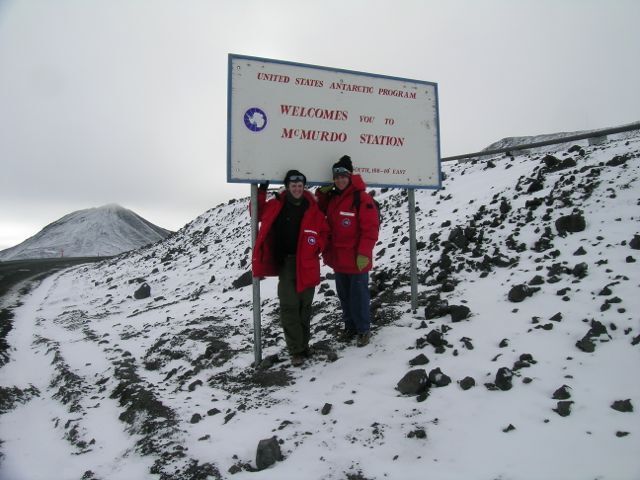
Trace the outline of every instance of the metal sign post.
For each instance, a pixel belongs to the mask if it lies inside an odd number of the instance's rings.
[[[253,276],[253,314],[254,336],[254,348],[255,368],[259,366],[262,360],[261,343],[261,311],[260,288],[260,279]],[[258,217],[258,184],[253,183],[251,186],[251,237],[252,253],[255,247],[257,237],[259,220]]]
[[[411,307],[413,311],[416,311],[418,307],[417,276],[417,258],[416,235],[415,204],[415,189],[409,187],[408,192],[409,224],[410,236],[410,266],[411,288]]]

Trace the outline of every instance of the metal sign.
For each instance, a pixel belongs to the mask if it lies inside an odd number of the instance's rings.
[[[440,149],[437,84],[428,82],[237,55],[229,55],[227,182],[256,183],[267,181],[280,183],[289,169],[297,169],[303,172],[311,184],[331,182],[331,167],[343,154],[351,155],[355,173],[361,173],[369,186],[413,188],[441,188]]]

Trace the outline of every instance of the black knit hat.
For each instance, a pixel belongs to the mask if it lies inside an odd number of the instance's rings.
[[[353,173],[353,167],[351,159],[349,155],[343,155],[332,167],[332,171],[334,174],[347,174],[349,175]]]
[[[306,185],[306,176],[299,171],[297,170],[289,170],[286,174],[284,179],[284,183],[285,187],[289,187],[288,186],[291,181],[297,182],[302,181],[303,185]]]

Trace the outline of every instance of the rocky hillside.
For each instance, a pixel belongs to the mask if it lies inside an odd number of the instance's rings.
[[[44,227],[40,232],[14,247],[0,251],[0,261],[42,258],[112,256],[156,242],[167,237],[171,232],[155,225],[131,211],[115,204],[109,204],[101,207],[75,211]]]
[[[375,325],[372,343],[364,348],[337,342],[340,314],[329,269],[315,295],[313,324],[314,357],[299,370],[290,366],[279,325],[275,278],[261,281],[264,363],[253,369],[249,225],[246,198],[213,208],[164,241],[94,265],[79,267],[50,277],[1,314],[0,385],[1,478],[51,478],[50,471],[60,472],[60,478],[105,479],[305,478],[330,479],[505,478],[514,479],[635,479],[640,477],[640,387],[634,371],[640,363],[639,271],[640,247],[640,135],[589,148],[585,142],[558,151],[443,165],[443,190],[416,192],[420,309],[411,312],[408,278],[408,225],[406,193],[398,190],[377,190],[384,218],[371,281]]]

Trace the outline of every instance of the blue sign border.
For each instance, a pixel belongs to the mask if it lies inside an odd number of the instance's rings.
[[[437,83],[378,74],[307,64],[236,54],[228,54],[228,61],[227,115],[227,183],[246,183],[250,184],[264,182],[264,179],[254,181],[243,179],[231,179],[231,143],[232,99],[231,94],[232,72],[232,65],[235,60],[246,60],[322,70],[371,77],[403,81],[428,85],[434,87],[435,95],[436,122],[438,126],[436,139],[437,149],[438,177],[438,184],[430,186],[400,184],[379,184],[366,182],[367,186],[376,188],[427,189],[436,190],[440,189],[442,185],[441,156],[441,150],[439,112],[439,104],[438,87]],[[278,184],[282,183],[282,179],[270,179],[268,182]],[[322,185],[325,183],[319,182],[309,182],[308,185]]]

